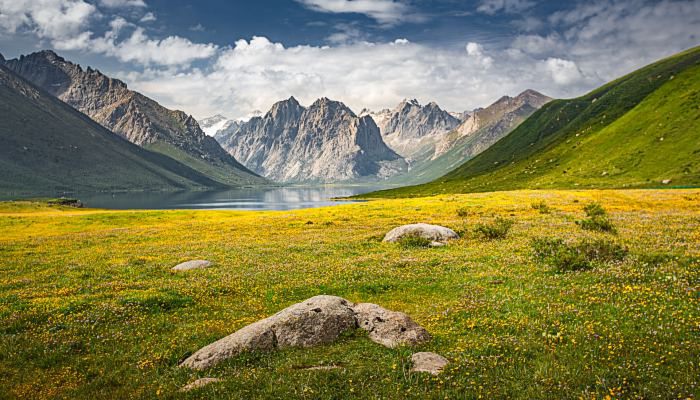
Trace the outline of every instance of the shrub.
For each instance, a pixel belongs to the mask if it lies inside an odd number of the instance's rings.
[[[540,202],[535,202],[531,204],[531,207],[535,210],[539,211],[540,214],[548,214],[552,211],[551,210],[547,204],[543,201],[538,201]]]
[[[480,224],[475,227],[475,232],[490,240],[497,239],[501,239],[505,238],[510,230],[514,223],[514,220],[498,217],[493,223],[487,224]]]
[[[619,244],[606,240],[601,239],[591,240],[584,240],[575,244],[568,244],[561,239],[545,238],[534,240],[532,244],[533,252],[536,259],[547,264],[557,272],[562,273],[564,272],[588,270],[592,268],[597,264],[603,264],[622,261],[626,257],[628,250]]]
[[[616,229],[612,222],[609,218],[604,208],[598,203],[589,203],[584,208],[587,218],[575,222],[583,229],[586,230],[598,231],[612,233],[616,233]]]
[[[468,208],[462,207],[463,208],[458,208],[456,211],[457,215],[462,218],[465,218],[469,216],[470,212]]]
[[[398,242],[399,245],[404,248],[413,248],[430,247],[432,240],[416,235],[408,235],[410,236],[405,236],[399,239]]]

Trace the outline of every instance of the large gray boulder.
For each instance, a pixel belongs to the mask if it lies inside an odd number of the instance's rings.
[[[412,355],[412,365],[411,372],[426,372],[434,375],[438,375],[448,363],[448,360],[438,354],[430,352],[420,352]]]
[[[407,315],[403,313],[385,309],[375,304],[367,303],[360,303],[353,307],[359,328],[363,329],[369,332],[369,337],[372,341],[391,348],[401,345],[416,345],[427,341],[431,339],[430,334],[422,327],[416,323]]]
[[[340,297],[323,295],[313,297],[303,302],[295,304],[283,310],[272,316],[249,325],[232,334],[209,345],[197,351],[180,365],[198,370],[205,369],[213,366],[226,359],[247,351],[262,351],[290,347],[309,347],[317,345],[330,343],[336,340],[340,334],[350,329],[355,329],[356,323],[352,308],[353,304]]]
[[[172,268],[173,271],[187,271],[195,269],[201,269],[209,267],[212,263],[210,261],[202,260],[194,260],[190,261],[184,262],[177,265]]]
[[[441,226],[422,223],[405,225],[393,229],[386,234],[383,240],[385,242],[396,242],[405,237],[421,237],[436,242],[444,242],[451,239],[458,239],[459,235],[451,229]]]

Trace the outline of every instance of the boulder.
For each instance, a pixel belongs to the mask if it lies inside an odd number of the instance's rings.
[[[448,360],[438,354],[430,352],[420,352],[412,355],[412,365],[411,372],[427,372],[437,376],[448,363]]]
[[[356,323],[352,308],[353,304],[342,298],[334,296],[315,296],[303,302],[295,304],[283,310],[272,316],[249,325],[228,336],[200,349],[184,361],[181,366],[197,369],[205,369],[213,366],[226,359],[246,351],[271,350],[276,348],[297,347],[309,347],[317,345],[330,343],[336,340],[340,334],[350,329],[355,329]]]
[[[200,378],[188,384],[179,390],[182,392],[186,392],[200,388],[212,383],[220,382],[221,380],[222,379],[214,378]]]
[[[196,269],[201,269],[209,267],[212,263],[210,261],[202,260],[194,260],[185,262],[179,264],[172,268],[173,271],[186,271]]]
[[[391,348],[401,345],[416,345],[427,341],[431,339],[430,334],[422,327],[416,323],[407,315],[403,313],[385,309],[375,304],[367,303],[360,303],[353,307],[359,328],[369,331],[369,337],[372,341]]]
[[[395,242],[405,237],[417,236],[436,242],[444,242],[451,239],[458,239],[459,235],[451,229],[441,226],[422,223],[405,225],[393,229],[386,234],[383,240],[385,242]]]

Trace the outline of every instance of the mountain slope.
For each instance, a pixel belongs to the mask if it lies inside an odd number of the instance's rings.
[[[318,100],[306,109],[293,98],[276,103],[264,117],[254,117],[239,128],[217,136],[223,147],[250,169],[270,179],[282,182],[321,182],[325,183],[370,180],[380,179],[405,169],[405,163],[402,158],[386,146],[374,121],[369,116],[358,117],[344,104],[324,98]]]
[[[427,162],[414,166],[407,175],[395,179],[397,183],[424,183],[438,178],[453,170],[489,147],[506,135],[541,107],[552,99],[533,90],[527,90],[514,97],[504,96],[486,108],[477,109],[470,113],[458,127],[442,137],[436,145],[435,152],[432,158]]]
[[[375,113],[364,111],[359,115],[370,115],[379,127],[385,143],[393,150],[406,159],[411,164],[419,164],[429,159],[434,155],[436,145],[442,137],[460,124],[460,120],[443,110],[435,102],[422,106],[416,99],[409,101],[403,101],[394,110],[385,110]]]
[[[202,174],[170,158],[151,152],[133,144],[107,130],[89,118],[0,65],[0,159],[0,192],[17,194],[26,193],[38,193],[51,194],[64,191],[125,190],[165,190],[188,189],[222,186]]]
[[[148,97],[128,89],[126,84],[118,80],[109,78],[98,71],[90,68],[83,70],[80,66],[67,61],[51,51],[43,51],[3,62],[7,67],[26,79],[82,112],[109,130],[140,146],[166,155],[208,176],[222,184],[233,185],[261,183],[265,181],[249,171],[223,150],[216,140],[206,135],[194,119],[181,111],[169,110]]]
[[[368,197],[401,197],[463,192],[506,190],[522,188],[574,188],[645,187],[661,186],[664,182],[676,186],[692,186],[700,184],[700,59],[700,46],[645,67],[576,99],[551,101],[507,136],[479,155],[443,177],[428,184],[369,194]]]

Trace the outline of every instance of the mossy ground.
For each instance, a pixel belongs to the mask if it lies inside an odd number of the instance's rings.
[[[289,212],[164,211],[100,211],[21,203],[0,203],[0,398],[357,398],[698,398],[700,369],[700,190],[522,191],[379,201]],[[198,348],[289,305],[317,294],[333,294],[406,312],[435,335],[433,341],[417,349],[385,349],[356,332],[329,346],[239,356],[209,371],[197,372],[177,368],[178,361]],[[630,249],[626,260],[582,272],[556,273],[533,257],[531,241],[544,236],[573,241],[600,238],[617,242]],[[416,222],[440,223],[465,234],[444,248],[405,247],[381,242],[383,234],[397,225]],[[412,351],[436,351],[452,361],[440,377],[409,373]],[[618,231],[616,235],[581,229],[575,222],[584,217],[583,206],[594,201],[604,206]],[[490,223],[500,216],[516,221],[505,239],[485,240],[472,229],[479,223]],[[191,259],[207,259],[215,263],[211,268],[183,273],[170,272],[172,265]],[[223,378],[223,382],[186,394],[177,391],[187,383],[204,376]],[[315,365],[337,365],[338,369],[308,370]],[[540,213],[532,204],[546,203],[549,213]]]

